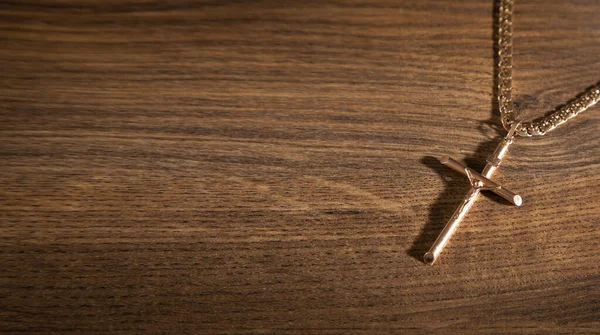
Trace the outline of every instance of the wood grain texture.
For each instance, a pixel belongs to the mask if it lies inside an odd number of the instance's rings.
[[[0,331],[19,333],[299,333],[449,333],[597,333],[600,328],[600,108],[590,110],[542,139],[519,139],[494,179],[524,196],[525,204],[516,209],[494,196],[480,198],[435,266],[426,266],[419,260],[467,191],[467,180],[439,164],[436,158],[449,153],[479,170],[497,143],[499,120],[493,98],[494,77],[493,2],[485,0],[451,1],[312,1],[5,0],[0,3],[0,302]],[[515,5],[515,88],[517,107],[529,117],[543,115],[600,79],[600,3],[593,0],[556,1],[522,0]]]

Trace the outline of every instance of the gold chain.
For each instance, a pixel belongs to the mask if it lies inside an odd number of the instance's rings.
[[[512,33],[514,0],[501,0],[499,9],[498,44],[499,61],[498,66],[498,94],[499,106],[503,127],[508,130],[518,120],[512,99]],[[600,99],[600,83],[588,89],[563,106],[557,109],[547,116],[537,119],[532,122],[523,122],[517,130],[518,136],[541,136],[557,127],[597,103]]]

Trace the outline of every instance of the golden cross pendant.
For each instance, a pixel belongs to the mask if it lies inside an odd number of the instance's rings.
[[[515,123],[511,128],[506,136],[500,143],[490,158],[488,158],[487,163],[481,174],[467,167],[448,156],[446,156],[440,159],[441,163],[467,176],[471,184],[471,187],[464,199],[462,204],[457,208],[448,222],[430,249],[424,256],[424,262],[430,264],[434,263],[462,220],[477,198],[480,192],[488,190],[497,194],[517,206],[522,205],[522,198],[518,195],[506,189],[489,179],[498,167],[501,161],[508,151],[508,148],[512,142],[519,123]]]

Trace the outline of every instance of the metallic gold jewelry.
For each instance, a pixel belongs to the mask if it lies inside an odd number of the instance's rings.
[[[459,162],[447,156],[440,159],[443,164],[467,176],[471,184],[471,187],[460,206],[456,210],[430,249],[424,256],[424,262],[431,264],[435,261],[476,199],[481,191],[489,190],[499,195],[519,207],[522,203],[522,197],[506,189],[489,179],[498,167],[502,159],[508,153],[508,148],[516,137],[542,136],[597,103],[600,99],[600,85],[593,86],[560,108],[548,115],[530,122],[522,122],[518,120],[512,99],[512,50],[513,0],[501,0],[499,8],[498,43],[499,50],[498,75],[498,92],[499,108],[503,126],[509,132],[502,140],[491,157],[487,159],[487,164],[481,174],[470,169]]]

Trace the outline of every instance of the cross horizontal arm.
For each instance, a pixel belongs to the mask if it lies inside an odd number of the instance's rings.
[[[441,163],[464,175],[468,177],[473,178],[483,184],[482,190],[489,190],[493,192],[517,206],[521,206],[522,202],[522,198],[518,195],[514,193],[509,190],[504,188],[500,185],[492,181],[479,173],[465,166],[459,162],[449,156],[445,156],[440,159]]]

